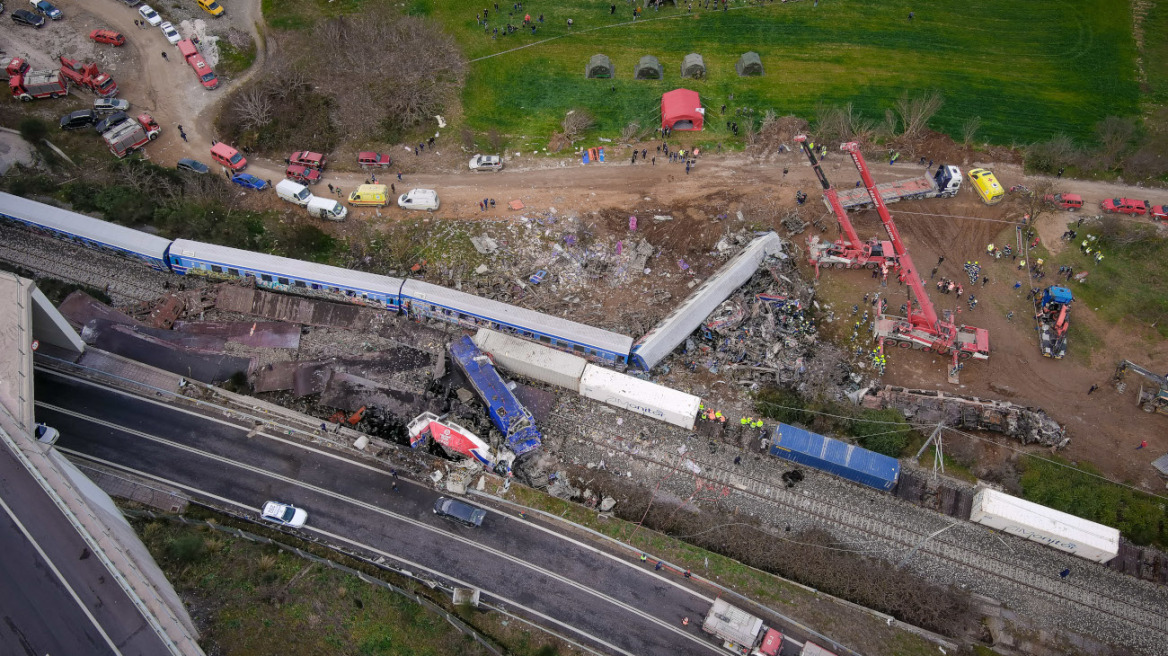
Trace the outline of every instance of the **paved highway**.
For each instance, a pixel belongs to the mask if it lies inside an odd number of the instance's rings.
[[[77,457],[121,467],[187,490],[193,496],[257,513],[264,500],[281,500],[304,508],[310,513],[305,531],[336,545],[363,550],[467,586],[480,588],[490,600],[608,653],[641,656],[724,653],[697,628],[712,602],[711,596],[624,559],[608,555],[561,534],[561,530],[490,508],[482,528],[468,528],[432,514],[438,492],[402,478],[395,493],[388,472],[264,432],[247,439],[248,427],[183,410],[153,399],[144,399],[49,372],[38,372],[36,379],[38,415],[62,431],[58,448]],[[689,627],[681,627],[682,617],[691,618]]]
[[[168,651],[100,560],[88,550],[81,536],[5,444],[0,446],[0,554],[0,654],[23,654],[27,656],[82,654],[98,656],[120,654],[154,656]]]

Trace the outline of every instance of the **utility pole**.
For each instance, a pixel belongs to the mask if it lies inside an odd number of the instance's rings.
[[[938,423],[930,436],[922,446],[914,458],[914,460],[918,460],[931,443],[935,443],[935,448],[933,472],[933,478],[936,482],[938,475],[938,469],[944,474],[943,450],[942,435],[943,423]]]

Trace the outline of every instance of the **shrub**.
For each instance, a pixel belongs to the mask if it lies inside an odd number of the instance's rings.
[[[49,132],[48,125],[41,119],[34,117],[27,117],[20,121],[18,128],[22,138],[29,143],[35,145],[39,145],[47,136]]]
[[[186,534],[173,538],[166,546],[166,554],[170,559],[183,564],[193,564],[203,557],[206,551],[203,537],[196,534]]]

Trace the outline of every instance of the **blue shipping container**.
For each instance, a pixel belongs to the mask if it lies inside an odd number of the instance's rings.
[[[786,424],[780,424],[772,431],[770,453],[774,456],[812,467],[867,486],[886,491],[891,489],[897,481],[900,469],[899,460]]]

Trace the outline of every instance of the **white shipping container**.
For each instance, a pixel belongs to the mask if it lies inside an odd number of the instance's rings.
[[[580,394],[586,397],[648,416],[689,430],[693,429],[701,401],[698,397],[656,384],[589,364],[585,367],[580,386]]]
[[[994,490],[985,488],[975,494],[971,516],[972,521],[1062,550],[1095,562],[1104,563],[1114,558],[1118,553],[1120,532],[1116,529],[1093,522]]]
[[[583,358],[532,342],[524,340],[496,331],[484,328],[478,330],[473,339],[476,346],[481,350],[491,355],[498,366],[514,374],[579,392],[579,382],[587,363]]]

